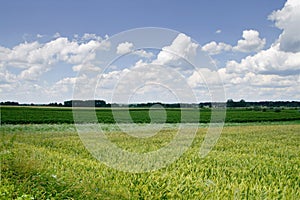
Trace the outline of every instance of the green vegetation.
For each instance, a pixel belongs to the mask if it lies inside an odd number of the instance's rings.
[[[225,127],[219,141],[206,158],[199,157],[199,149],[204,138],[211,115],[211,110],[207,108],[195,109],[188,108],[183,110],[192,116],[200,114],[201,126],[191,147],[176,161],[167,167],[157,171],[137,174],[118,171],[107,166],[92,157],[82,143],[75,129],[72,108],[42,107],[1,106],[0,145],[0,166],[1,172],[0,199],[184,199],[300,199],[300,161],[299,157],[300,131],[300,113],[298,109],[273,109],[256,107],[239,109],[235,108],[227,109]],[[117,108],[112,112],[112,108],[96,108],[96,115],[107,135],[111,141],[121,148],[133,152],[144,152],[153,151],[162,147],[171,141],[176,133],[177,123],[181,122],[181,110],[174,108],[166,108],[167,126],[157,134],[149,138],[134,138],[120,131],[114,123],[116,123],[113,113],[118,116],[118,122],[129,123],[124,108]],[[133,121],[140,124],[149,123],[152,115],[161,116],[161,110],[149,110],[149,108],[131,108],[129,112]],[[92,110],[88,108],[81,108],[77,110],[82,116],[81,122],[90,122],[85,116]],[[195,118],[191,117],[183,122],[199,122]]]
[[[219,141],[207,157],[201,158],[198,153],[206,131],[205,127],[199,129],[193,144],[187,152],[175,162],[167,167],[154,172],[137,174],[121,172],[108,167],[98,161],[90,155],[81,142],[75,130],[74,125],[68,124],[39,125],[0,125],[1,141],[0,145],[1,170],[0,199],[300,199],[300,161],[299,157],[300,135],[300,125],[271,125],[233,126],[225,127]],[[114,130],[114,125],[107,124],[107,133],[110,139],[123,148],[138,152],[144,149],[156,149],[163,145],[166,141],[170,141],[174,135],[174,128],[165,129],[145,143],[142,139],[131,140],[129,136]],[[280,114],[288,112],[284,109]],[[55,112],[51,108],[48,112]],[[10,109],[4,109],[5,113]]]
[[[66,123],[70,124],[74,123],[73,118],[72,109],[70,108],[37,107],[11,107],[1,106],[1,124],[43,124]],[[226,110],[226,122],[236,123],[253,122],[289,121],[300,120],[300,113],[298,109],[280,109],[281,112],[278,112],[278,109],[251,109],[247,108],[239,109],[231,109]],[[139,123],[148,123],[151,121],[149,115],[149,108],[130,108],[130,114],[134,122]],[[96,114],[100,123],[116,123],[111,108],[96,108]],[[185,109],[185,112],[190,112],[191,116],[195,114],[200,114],[200,123],[207,123],[210,121],[211,113],[210,109],[190,109]],[[181,109],[166,109],[167,119],[166,123],[181,123]],[[115,108],[114,111],[119,117],[125,114],[125,110],[121,108]],[[84,117],[86,113],[91,112],[91,109],[85,108],[80,108],[79,110]],[[192,117],[184,122],[198,122],[198,120]],[[118,121],[119,122],[125,123],[129,122],[126,117]],[[81,122],[87,122],[88,119],[83,118]]]

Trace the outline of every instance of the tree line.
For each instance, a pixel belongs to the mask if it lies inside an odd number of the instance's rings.
[[[184,107],[189,108],[209,108],[220,105],[224,105],[224,103],[219,103],[215,102],[215,103],[210,102],[192,103],[191,104],[185,103],[172,103],[150,102],[146,103],[128,104],[107,103],[106,101],[102,100],[69,100],[62,103],[57,103],[57,102],[45,104],[36,104],[32,103],[28,104],[21,104],[18,102],[13,101],[9,101],[1,102],[0,105],[15,106],[41,106],[64,107],[73,107],[71,106],[78,107],[128,107],[135,108],[146,107],[150,107],[154,105],[159,105],[166,108],[180,108]],[[226,106],[230,108],[256,107],[300,107],[300,101],[269,101],[247,102],[242,99],[239,101],[235,101],[231,99],[227,99]]]
[[[300,107],[300,102],[298,101],[266,101],[250,102],[246,102],[246,101],[242,99],[239,101],[233,101],[232,99],[228,99],[226,104],[228,108],[229,107],[233,107],[231,108],[238,107]]]

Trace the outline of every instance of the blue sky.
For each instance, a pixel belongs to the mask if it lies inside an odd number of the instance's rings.
[[[299,37],[294,27],[299,23],[299,3],[295,0],[284,1],[256,0],[243,1],[233,0],[223,1],[219,0],[187,1],[156,0],[150,1],[98,1],[94,0],[80,1],[65,0],[61,1],[39,1],[27,0],[21,1],[12,0],[0,2],[0,68],[0,83],[1,101],[12,101],[42,103],[71,99],[75,79],[80,78],[79,65],[94,66],[96,62],[81,62],[96,48],[111,48],[106,46],[105,39],[109,40],[114,35],[130,29],[145,27],[159,27],[171,29],[184,33],[186,37],[177,38],[173,37],[174,41],[185,43],[185,48],[191,47],[196,43],[200,44],[197,48],[211,55],[217,66],[216,71],[223,80],[227,98],[253,100],[300,100],[299,91],[299,66],[298,53]],[[201,94],[196,91],[201,83],[192,71],[186,78],[196,94]],[[156,99],[158,91],[147,88],[150,94],[142,97],[140,101],[173,101],[166,99]],[[116,66],[115,73],[103,74],[116,82],[123,71]],[[128,54],[136,46],[131,40],[123,46],[123,52]],[[145,54],[140,59],[145,63],[155,63],[160,52],[153,52],[151,60],[145,61]],[[178,49],[174,52],[185,57],[189,57],[184,49]],[[109,102],[110,96],[109,89],[102,97]],[[131,64],[135,66],[138,59],[132,57]],[[198,101],[210,100],[207,96],[203,98],[199,96]],[[166,46],[175,47],[170,40]],[[124,60],[130,69],[129,62]],[[202,69],[202,74],[205,78],[205,73]],[[71,58],[71,54],[78,56]]]
[[[106,34],[111,35],[130,29],[149,26],[169,28],[185,33],[201,43],[211,40],[225,41],[232,44],[239,37],[244,29],[255,29],[261,31],[262,36],[270,38],[270,41],[274,40],[281,31],[273,27],[273,23],[266,18],[272,11],[283,7],[285,1],[281,0],[274,1],[264,0],[240,1],[236,0],[222,1],[218,0],[184,1],[161,0],[145,1],[136,0],[128,1],[101,1],[96,0],[78,1],[67,0],[59,1],[40,1],[32,0],[18,1],[1,1],[0,14],[1,19],[0,40],[1,44],[5,46],[10,47],[17,44],[25,39],[29,40],[38,34],[51,36],[57,32],[64,36],[71,36],[75,34],[94,33],[102,36]],[[223,34],[214,34],[217,29],[222,29]]]

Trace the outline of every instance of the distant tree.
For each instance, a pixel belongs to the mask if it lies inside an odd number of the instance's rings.
[[[75,106],[76,107],[105,107],[107,106],[105,101],[103,100],[71,100],[67,101],[64,101],[64,106],[69,107]]]
[[[68,100],[70,101],[64,101],[64,106],[68,107],[72,107],[72,100]]]
[[[227,103],[227,107],[235,107],[234,103],[235,104],[236,103],[232,100],[234,99],[228,99],[226,105]]]
[[[20,104],[17,102],[5,101],[7,102],[1,102],[0,104],[3,105],[11,105],[16,106]]]
[[[247,105],[246,101],[243,99],[241,99],[238,103],[237,107],[246,107]]]

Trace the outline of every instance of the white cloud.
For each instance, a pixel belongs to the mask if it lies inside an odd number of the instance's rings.
[[[300,79],[299,80],[300,68],[300,53],[285,52],[280,50],[279,43],[275,43],[268,50],[263,50],[252,56],[248,56],[239,62],[232,60],[227,62],[226,67],[219,70],[219,74],[224,80],[227,95],[231,98],[241,99],[242,98],[252,100],[272,99],[281,100],[294,100],[299,99]]]
[[[300,88],[299,85],[299,81],[296,75],[283,76],[274,74],[259,74],[251,72],[239,73],[228,73],[225,68],[221,68],[223,69],[218,70],[219,75],[222,77],[227,97],[237,100],[244,99],[248,101],[269,100],[294,100],[299,99],[300,96],[298,92]]]
[[[210,55],[213,55],[218,54],[224,51],[230,51],[232,50],[232,46],[225,43],[219,42],[221,43],[215,43],[217,42],[213,41],[207,44],[202,47],[202,50],[206,52],[209,52]]]
[[[85,33],[82,38],[82,40],[86,40],[84,41],[89,40],[93,40],[100,41],[103,39],[101,37],[95,34],[87,33]]]
[[[45,35],[37,34],[36,37],[39,38],[43,38],[44,36]]]
[[[233,98],[240,99],[242,98],[252,100],[268,100],[272,99],[281,100],[294,100],[299,99],[300,79],[299,81],[300,67],[300,58],[299,60],[300,53],[295,53],[280,51],[278,42],[266,50],[263,50],[252,56],[248,56],[239,62],[235,61],[231,61],[227,62],[226,68],[219,69],[219,73],[224,80],[227,95]]]
[[[44,66],[38,65],[34,65],[22,71],[18,77],[19,78],[22,80],[31,80],[29,81],[37,80],[40,76],[42,74],[47,71],[48,71],[48,69],[43,67]]]
[[[201,93],[201,98],[210,99],[210,95],[207,89],[207,83],[210,86],[220,84],[220,80],[216,71],[207,68],[203,68],[196,72],[190,63],[186,62],[185,59],[191,60],[196,59],[198,44],[193,42],[191,38],[181,33],[174,39],[170,45],[163,47],[161,51],[157,54],[157,58],[152,61],[150,60],[147,61],[139,60],[127,70],[116,70],[102,75],[100,84],[101,86],[100,90],[98,90],[99,96],[105,97],[110,100],[110,95],[116,95],[114,101],[118,96],[120,102],[127,102],[130,95],[140,94],[145,95],[151,99],[157,99],[159,95],[167,91],[176,93],[181,98],[182,102],[193,102],[193,89],[205,90],[206,91]],[[136,77],[144,77],[141,79]],[[208,81],[204,79],[208,77]],[[159,90],[155,90],[159,87]]]
[[[61,37],[60,33],[56,32],[53,36],[53,38],[57,38]]]
[[[142,49],[134,51],[134,54],[138,55],[139,57],[148,58],[148,59],[154,57],[154,54],[152,52],[148,52]]]
[[[109,101],[121,103],[125,103],[129,102],[133,99],[143,99],[143,101],[147,101],[156,100],[156,101],[167,100],[163,94],[170,94],[174,93],[172,97],[179,97],[184,103],[192,99],[192,94],[191,89],[192,88],[188,87],[186,79],[179,73],[175,69],[171,67],[138,61],[132,68],[126,69],[111,72],[103,74],[99,82],[99,87],[96,92],[97,96],[106,97]],[[144,77],[142,78],[136,78],[138,77]]]
[[[258,32],[254,30],[245,30],[243,33],[243,39],[238,41],[236,46],[232,48],[235,51],[247,52],[256,51],[257,53],[253,55],[247,56],[240,61],[231,60],[227,61],[225,67],[217,70],[224,81],[226,91],[228,98],[239,99],[243,98],[247,100],[296,100],[300,98],[299,89],[300,91],[300,38],[299,40],[300,31],[298,27],[300,23],[300,1],[296,0],[288,0],[283,8],[277,11],[274,11],[269,17],[269,19],[274,20],[276,27],[282,29],[282,33],[279,37],[270,47],[265,50],[263,50],[265,43],[265,39],[261,39]],[[211,43],[207,45],[205,50],[212,53],[218,53],[225,51],[216,43]],[[194,77],[194,82],[198,79]]]
[[[6,51],[6,53],[2,60],[0,61],[4,63],[6,60],[6,63],[13,65],[14,67],[21,68],[27,68],[30,63],[31,63],[29,59],[30,55],[30,53],[41,47],[41,44],[37,43],[39,42],[35,42],[29,43],[25,42],[14,47],[8,51]]]
[[[86,41],[69,40],[68,38],[60,37],[53,39],[49,42],[43,43],[36,41],[30,43],[26,42],[22,43],[11,48],[7,48],[0,46],[0,82],[1,98],[9,100],[14,99],[23,102],[46,102],[50,100],[56,100],[49,97],[56,97],[61,100],[72,93],[71,81],[68,85],[63,81],[52,86],[48,84],[54,81],[46,78],[42,80],[43,75],[55,67],[60,67],[59,63],[67,63],[73,65],[73,70],[77,71],[81,69],[82,73],[89,72],[98,72],[100,71],[99,67],[94,65],[93,61],[95,58],[95,50],[106,50],[110,48],[110,43],[106,40],[99,40],[99,37],[92,34],[90,35],[85,35]],[[58,92],[54,95],[55,91],[50,88],[55,88]],[[63,77],[63,74],[58,74],[58,77]],[[68,89],[69,93],[65,93]],[[60,70],[64,71],[65,69]]]
[[[234,51],[245,52],[256,52],[264,48],[266,41],[266,39],[261,39],[259,36],[259,32],[255,30],[244,30],[242,35],[243,39],[238,41],[236,46],[234,47],[233,48]]]
[[[81,71],[82,72],[86,71],[89,72],[100,72],[103,70],[100,67],[95,65],[91,63],[82,63],[84,64],[75,65],[72,67],[73,71],[77,72]]]
[[[134,50],[134,46],[133,43],[127,42],[122,42],[124,43],[120,43],[117,47],[117,51],[115,52],[118,54],[122,54],[120,55],[130,53]]]
[[[217,30],[216,31],[216,32],[214,33],[219,34],[223,31],[219,29]]]
[[[47,92],[50,93],[48,94],[54,97],[58,97],[61,96],[60,100],[67,100],[65,99],[66,94],[70,93],[73,89],[75,83],[81,79],[87,78],[83,76],[81,77],[67,77],[62,79],[58,81],[52,86],[51,86]],[[71,98],[70,96],[69,98]]]
[[[283,76],[287,75],[300,73],[300,53],[295,53],[280,51],[279,44],[276,44],[266,50],[261,51],[256,54],[252,56],[249,56],[243,59],[239,63],[235,61],[228,61],[226,67],[227,73],[239,73],[241,74],[249,72],[253,72],[257,74],[280,74]]]
[[[60,37],[46,43],[40,43],[36,41],[31,43],[23,43],[16,46],[11,49],[0,47],[0,59],[1,57],[0,65],[4,67],[12,67],[16,68],[25,69],[20,73],[19,78],[24,78],[32,80],[37,79],[39,76],[53,67],[54,64],[60,62],[64,62],[72,64],[82,64],[94,59],[95,56],[94,51],[101,48],[105,49],[109,48],[109,43],[106,41],[91,40],[85,43],[79,43],[75,41],[71,41],[66,38]]]
[[[143,49],[134,50],[134,44],[130,42],[124,42],[119,44],[118,44],[116,53],[121,55],[131,53],[140,57],[144,58],[148,58],[148,59],[153,57],[155,55],[151,52],[149,52]]]
[[[141,59],[136,62],[135,64],[128,68],[121,70],[116,69],[107,73],[102,74],[97,92],[98,95],[114,102],[128,102],[131,98],[136,99],[144,99],[144,101],[153,99],[157,99],[164,94],[170,94],[170,91],[177,92],[179,97],[181,97],[183,102],[191,100],[191,89],[188,85],[187,80],[187,74],[185,74],[183,69],[178,68],[179,66],[186,67],[187,62],[183,59],[192,59],[196,56],[196,52],[198,45],[191,40],[191,38],[183,34],[179,34],[172,42],[169,46],[165,46],[157,55],[156,59],[145,61]],[[127,43],[120,43],[124,46],[117,46],[125,50],[118,53],[131,52],[145,58],[150,58],[154,56],[152,52],[148,52],[142,49],[133,52],[133,44]],[[140,95],[143,97],[138,97],[135,95]],[[142,79],[136,77],[143,77]],[[170,67],[169,64],[173,64]],[[162,97],[161,100],[165,100]]]
[[[157,59],[152,63],[158,64],[162,64],[162,65],[170,63],[175,62],[182,58],[189,60],[191,60],[195,57],[196,53],[196,51],[199,45],[196,43],[192,42],[191,38],[182,33],[180,33],[173,41],[171,45],[169,46],[163,47],[162,49],[157,56]]]
[[[16,78],[17,78],[16,75],[15,75],[11,73],[3,67],[0,67],[0,85],[4,83],[4,84],[11,83],[15,82]]]
[[[294,75],[280,76],[282,75],[272,74],[259,74],[252,72],[246,72],[242,74],[234,73],[228,73],[227,74],[226,69],[223,68],[218,71],[224,80],[225,84],[228,88],[231,88],[235,86],[241,90],[244,88],[251,86],[253,91],[254,90],[260,90],[260,88],[280,88],[284,87],[287,88],[295,86],[298,80],[298,77]]]
[[[201,68],[194,71],[191,76],[188,77],[187,80],[188,83],[191,87],[196,88],[212,87],[214,85],[220,85],[220,80],[218,72],[207,68]]]
[[[98,96],[105,97],[110,101],[126,102],[130,100],[130,98],[143,99],[146,101],[150,99],[158,99],[161,95],[174,92],[176,98],[180,98],[179,102],[195,102],[192,89],[196,89],[205,90],[205,92],[201,93],[201,97],[209,100],[210,98],[209,93],[207,89],[207,85],[218,84],[220,83],[216,72],[206,68],[200,69],[196,73],[194,68],[184,60],[187,59],[192,60],[196,57],[197,53],[198,44],[192,41],[191,38],[183,34],[179,34],[172,42],[170,45],[163,47],[161,51],[158,54],[156,59],[146,61],[140,60],[128,69],[111,71],[102,75],[99,83],[100,87],[97,91]],[[206,78],[209,77],[209,80],[202,79],[201,75]],[[135,95],[140,95],[143,97],[138,97]],[[136,77],[144,77],[141,79]]]
[[[239,74],[243,74],[251,72],[256,74],[271,75],[279,75],[284,78],[291,75],[298,76],[300,72],[300,42],[299,45],[299,50],[297,45],[300,41],[299,37],[300,33],[298,26],[300,23],[300,1],[296,0],[288,0],[285,5],[281,10],[275,11],[269,16],[269,19],[274,20],[277,27],[283,30],[282,34],[280,35],[278,40],[273,43],[269,49],[263,50],[252,56],[248,56],[239,62],[235,61],[228,61],[226,67],[226,72],[232,74],[236,73]],[[249,34],[258,38],[258,33]]]
[[[216,43],[218,42],[213,41],[204,45],[202,48],[203,51],[207,52],[211,55],[214,55],[219,54],[226,51],[232,51],[248,53],[249,52],[257,52],[264,48],[264,47],[266,43],[266,39],[261,39],[259,36],[259,32],[255,30],[244,30],[242,35],[243,39],[239,40],[238,41],[236,46],[232,46],[228,44],[222,42]]]
[[[3,65],[5,63],[1,62],[2,61],[5,59],[7,59],[7,55],[9,54],[11,50],[7,48],[0,46],[0,65],[1,63]],[[0,66],[1,68],[1,65]]]
[[[94,73],[94,77],[90,74],[81,73],[74,77],[66,77],[61,80],[58,81],[50,88],[49,93],[50,94],[54,97],[61,98],[59,99],[66,100],[66,96],[70,96],[67,98],[80,99],[94,99],[95,97],[95,91],[99,78],[98,73]]]
[[[280,10],[274,11],[269,17],[269,19],[275,21],[275,26],[284,31],[282,33],[280,36],[278,41],[280,44],[280,50],[284,51],[293,52],[299,52],[300,50],[300,36],[299,38],[300,32],[299,26],[300,22],[300,1],[298,0],[288,0],[285,4],[283,8]]]

